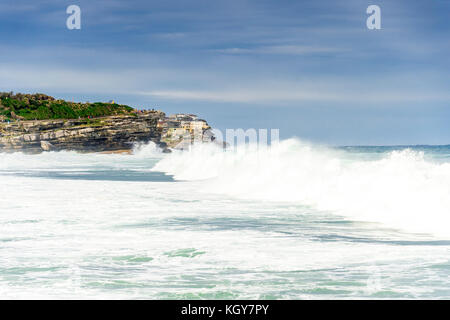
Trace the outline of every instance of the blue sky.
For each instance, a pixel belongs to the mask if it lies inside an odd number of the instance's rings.
[[[121,103],[143,108],[157,107],[167,113],[180,112],[197,113],[219,128],[279,128],[282,139],[296,136],[304,139],[333,145],[450,144],[450,0],[352,0],[340,1],[226,0],[190,1],[116,0],[1,0],[0,8],[0,91],[42,92],[65,99],[80,101],[101,101],[113,99]],[[72,4],[80,6],[82,13],[82,30],[66,29],[66,7]],[[382,30],[367,30],[366,25],[366,8],[372,4],[381,6]]]

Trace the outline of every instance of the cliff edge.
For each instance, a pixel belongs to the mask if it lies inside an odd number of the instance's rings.
[[[136,142],[146,143],[150,141],[160,144],[161,134],[157,127],[158,120],[164,119],[165,113],[158,111],[147,111],[137,114],[127,114],[85,119],[67,119],[39,120],[4,122],[0,124],[0,151],[12,152],[17,151],[32,153],[38,153],[44,151],[72,150],[82,152],[98,152],[107,151],[130,150]]]
[[[167,148],[183,149],[196,141],[209,142],[213,140],[208,123],[192,114],[177,114],[167,117],[163,112],[155,110],[138,110],[126,105],[117,104],[113,101],[107,102],[72,102],[54,98],[40,93],[26,94],[7,92],[0,92],[0,152],[13,152],[18,151],[30,153],[39,153],[45,151],[51,151],[70,150],[82,152],[107,152],[131,150],[136,143],[147,143],[151,141],[162,147],[166,153],[171,151]]]

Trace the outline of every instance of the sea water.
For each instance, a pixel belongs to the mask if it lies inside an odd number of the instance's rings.
[[[303,142],[297,139],[288,139],[270,147],[243,146],[225,151],[213,145],[195,145],[190,150],[163,154],[153,145],[137,146],[132,155],[112,154],[83,154],[71,152],[54,152],[32,155],[17,153],[0,155],[0,298],[178,299],[267,299],[450,298],[450,147],[325,147]]]

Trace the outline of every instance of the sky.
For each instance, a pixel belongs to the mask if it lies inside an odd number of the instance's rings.
[[[178,112],[198,114],[217,129],[279,129],[281,138],[293,137],[329,145],[389,145],[450,144],[450,0],[212,0],[78,0],[0,0],[0,90],[29,93],[40,92],[68,100],[93,102],[112,100],[138,108],[157,108],[169,114]],[[366,25],[368,5],[378,5],[381,9],[381,30],[369,30]],[[68,5],[78,5],[81,10],[81,30],[69,30],[66,26]]]

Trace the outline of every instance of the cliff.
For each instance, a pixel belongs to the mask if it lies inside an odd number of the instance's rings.
[[[130,150],[135,142],[147,142],[152,141],[160,145],[161,134],[157,127],[158,120],[164,119],[165,113],[158,111],[147,111],[134,114],[125,114],[94,118],[71,119],[38,120],[6,122],[0,123],[0,151],[12,152],[17,151],[32,153],[37,153],[45,151],[71,150],[85,152],[92,152]]]
[[[0,152],[11,152],[18,151],[30,153],[38,153],[44,151],[51,151],[70,150],[82,152],[97,152],[127,150],[132,149],[135,143],[152,141],[161,146],[167,152],[171,151],[167,148],[183,149],[195,142],[208,142],[213,141],[207,122],[192,114],[177,114],[166,118],[163,112],[154,110],[150,111],[138,110],[126,105],[117,104],[113,101],[107,102],[72,102],[54,98],[41,93],[27,94],[8,92],[0,92]]]

